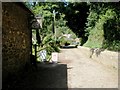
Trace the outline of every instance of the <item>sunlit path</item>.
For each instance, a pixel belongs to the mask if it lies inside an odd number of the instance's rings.
[[[98,63],[91,59],[87,57],[78,49],[62,49],[62,51],[59,55],[59,61],[63,63],[66,63],[67,64],[68,80],[68,88],[117,88],[118,86],[118,77],[117,70],[112,70],[108,68],[105,67],[99,63]]]

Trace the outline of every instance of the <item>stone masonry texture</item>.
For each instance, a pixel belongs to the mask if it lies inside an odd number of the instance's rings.
[[[29,10],[22,6],[21,4],[13,2],[3,2],[2,5],[2,71],[3,83],[6,79],[6,78],[10,76],[10,74],[14,74],[15,75],[19,74],[19,73],[24,67],[27,61],[28,63],[30,59],[31,47],[31,31],[29,27],[29,23],[28,21],[30,14],[31,14]]]

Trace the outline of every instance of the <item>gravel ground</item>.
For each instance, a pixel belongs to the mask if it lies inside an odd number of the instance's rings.
[[[62,49],[62,53],[59,54],[59,59],[62,63],[67,64],[68,70],[67,69],[68,79],[68,87],[71,88],[118,88],[118,71],[115,69],[113,69],[105,67],[101,64],[97,62],[90,58],[86,57],[86,55],[82,53],[83,52],[76,48],[72,49]]]
[[[118,73],[116,69],[112,69],[105,67],[101,64],[90,58],[86,57],[86,55],[81,52],[78,48],[69,48],[67,49],[61,49],[61,53],[59,53],[59,59],[58,63],[50,64],[38,63],[38,70],[35,70],[31,72],[25,73],[24,77],[18,82],[11,87],[11,88],[26,89],[32,89],[30,90],[41,88],[62,88],[66,89],[71,88],[117,88],[118,86]],[[6,90],[8,90],[7,88]]]

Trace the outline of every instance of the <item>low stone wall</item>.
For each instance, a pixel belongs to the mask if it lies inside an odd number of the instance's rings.
[[[117,52],[110,51],[106,50],[104,50],[100,52],[98,56],[96,53],[93,53],[92,58],[91,56],[91,60],[92,59],[98,62],[99,63],[103,64],[103,65],[108,67],[111,68],[118,69],[118,57],[119,53]],[[86,55],[86,57],[90,58],[91,52],[90,50],[91,49],[87,47],[83,47],[79,46],[78,48]]]

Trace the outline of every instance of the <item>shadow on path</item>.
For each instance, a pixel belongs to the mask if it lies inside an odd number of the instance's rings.
[[[59,64],[53,63],[55,64],[49,64],[39,63],[38,66],[38,70],[30,73],[27,75],[25,76],[28,76],[24,78],[18,83],[13,87],[11,88],[16,88],[21,89],[19,88],[24,89],[29,89],[33,90],[31,89],[48,88],[63,88],[67,90],[68,86],[67,88],[67,65],[65,64]]]
[[[68,46],[62,46],[59,48],[64,49],[68,49],[77,48],[77,45],[70,45]]]

